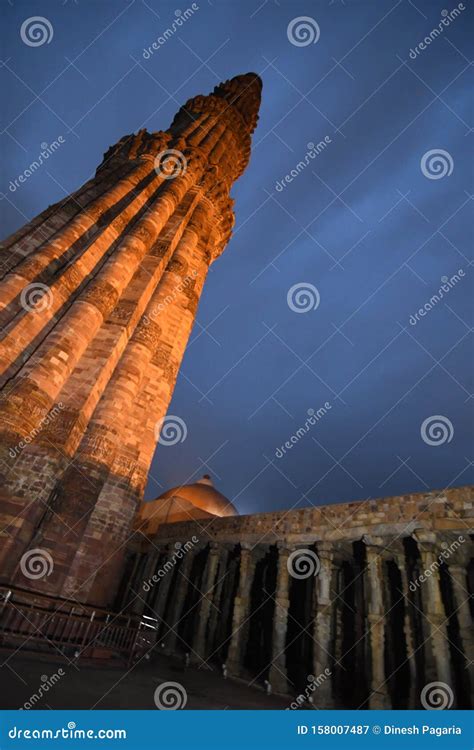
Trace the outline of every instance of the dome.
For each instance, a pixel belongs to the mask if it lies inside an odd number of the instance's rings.
[[[138,517],[138,527],[146,534],[153,535],[159,526],[163,524],[196,519],[239,515],[234,506],[223,494],[216,490],[209,475],[205,475],[195,483],[175,487],[168,490],[153,500],[142,504]]]

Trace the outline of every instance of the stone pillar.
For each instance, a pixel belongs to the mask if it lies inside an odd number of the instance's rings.
[[[315,599],[314,648],[313,670],[315,679],[324,674],[327,678],[320,684],[313,696],[314,704],[319,708],[330,708],[335,706],[332,691],[332,683],[333,655],[331,651],[333,639],[333,621],[334,603],[337,572],[334,559],[334,545],[327,542],[319,542],[317,548],[317,552],[320,564],[319,571],[315,579]]]
[[[175,652],[178,639],[178,626],[183,608],[189,584],[189,578],[194,558],[193,552],[189,551],[186,554],[179,567],[177,575],[177,579],[170,611],[167,621],[168,632],[161,639],[165,644],[165,652],[170,653]]]
[[[386,604],[383,600],[383,539],[376,537],[368,537],[364,536],[363,540],[366,546],[367,566],[367,579],[368,583],[367,592],[368,605],[367,620],[369,628],[371,667],[371,674],[369,704],[369,709],[386,709],[391,707],[387,687],[384,662],[385,636],[385,622]]]
[[[466,666],[469,676],[471,699],[472,701],[474,697],[474,631],[469,602],[470,595],[468,590],[467,575],[466,568],[462,565],[455,564],[453,565],[448,562],[448,568],[452,583],[456,611],[455,614],[457,618],[459,626],[459,633],[466,662]]]
[[[436,679],[445,683],[453,689],[452,675],[451,671],[449,647],[446,626],[446,615],[441,596],[439,573],[440,559],[436,544],[436,533],[418,530],[415,535],[417,540],[421,559],[422,573],[425,579],[420,584],[424,618],[423,622],[432,650],[436,673]]]
[[[395,558],[401,577],[401,591],[404,601],[404,630],[407,652],[407,656],[410,672],[410,680],[407,709],[415,709],[417,706],[417,699],[418,681],[416,657],[414,651],[414,640],[412,626],[412,620],[410,612],[410,597],[409,584],[404,551],[400,550],[396,552]]]
[[[204,573],[202,585],[202,598],[199,606],[198,617],[198,626],[193,645],[193,650],[196,656],[200,659],[205,660],[207,653],[207,646],[206,633],[211,607],[213,607],[214,589],[217,568],[219,560],[220,549],[218,544],[211,542],[209,546],[209,551]]]
[[[221,549],[219,559],[219,563],[215,588],[215,592],[214,601],[216,606],[211,609],[209,617],[208,634],[208,648],[213,650],[213,645],[215,640],[218,623],[220,618],[224,616],[224,611],[218,608],[220,603],[225,580],[229,572],[227,568],[229,556],[229,549]]]
[[[227,665],[229,673],[236,675],[241,674],[243,656],[244,638],[243,639],[245,625],[250,613],[250,597],[252,584],[255,571],[255,560],[250,545],[241,544],[241,550],[239,580],[239,584],[237,594],[234,600],[234,605],[232,621],[232,632],[227,659]]]
[[[286,655],[285,651],[288,619],[290,578],[288,567],[288,560],[290,553],[290,549],[284,545],[277,545],[278,552],[277,575],[275,598],[275,608],[273,621],[272,642],[272,661],[268,679],[274,692],[285,694],[289,692],[286,667]]]
[[[166,547],[166,556],[164,561],[159,570],[163,572],[163,576],[159,577],[159,583],[155,584],[159,586],[157,598],[156,599],[153,608],[154,615],[158,621],[157,625],[158,633],[164,624],[165,624],[163,618],[170,588],[173,576],[173,566],[172,562],[176,548],[171,544]],[[154,570],[155,574],[158,574],[158,571]]]

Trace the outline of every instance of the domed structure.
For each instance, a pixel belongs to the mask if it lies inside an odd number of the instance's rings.
[[[163,524],[196,519],[239,515],[233,505],[223,494],[216,490],[210,477],[207,473],[201,479],[194,483],[175,487],[168,490],[154,500],[142,504],[138,515],[137,524],[141,531],[150,536],[154,535],[158,527]]]

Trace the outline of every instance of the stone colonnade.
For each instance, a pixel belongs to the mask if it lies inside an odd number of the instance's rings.
[[[151,549],[131,558],[127,589],[120,603],[156,619],[158,648],[167,653],[176,653],[199,665],[221,669],[250,683],[270,686],[273,691],[299,697],[300,705],[322,708],[423,708],[421,694],[427,683],[443,682],[454,707],[472,707],[474,643],[472,624],[473,551],[469,525],[459,519],[444,525],[459,527],[436,532],[427,524],[413,522],[372,526],[372,533],[360,533],[360,525],[323,540],[307,532],[285,536],[274,522],[273,540],[263,534],[244,541],[245,533],[235,534],[240,523],[245,529],[253,518],[255,530],[261,518],[269,519],[276,514],[216,520],[204,527],[200,522],[171,524],[160,529]],[[351,505],[334,507],[351,509]]]

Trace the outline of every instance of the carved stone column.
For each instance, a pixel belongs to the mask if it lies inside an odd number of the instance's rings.
[[[186,554],[178,570],[177,579],[170,611],[167,621],[168,632],[164,637],[165,651],[170,653],[176,650],[176,645],[178,638],[178,626],[183,608],[189,583],[189,578],[194,556],[190,550]]]
[[[416,697],[418,686],[417,661],[414,651],[414,640],[412,628],[412,619],[410,613],[410,596],[408,576],[406,565],[405,555],[403,549],[397,549],[395,558],[401,577],[401,590],[404,600],[404,631],[406,643],[408,664],[410,671],[410,681],[407,708],[412,709],[417,707]]]
[[[194,640],[193,647],[194,653],[204,660],[207,652],[206,632],[210,611],[213,605],[214,591],[213,592],[219,558],[220,550],[218,543],[211,542],[202,584],[202,597],[199,608],[198,617],[198,629]]]
[[[447,684],[453,688],[449,649],[446,626],[446,615],[441,596],[439,576],[440,557],[436,547],[436,535],[432,532],[418,530],[415,535],[418,542],[424,579],[421,583],[420,588],[423,605],[424,623],[426,627],[426,633],[432,649],[437,679]]]
[[[288,619],[289,601],[289,579],[288,560],[290,553],[290,549],[283,545],[278,545],[277,578],[275,596],[275,608],[273,622],[272,645],[272,661],[268,678],[274,692],[283,693],[288,693],[288,684],[286,666],[286,655],[285,650]]]
[[[255,562],[250,545],[242,544],[241,549],[239,584],[237,594],[234,601],[234,605],[232,621],[232,634],[227,659],[227,665],[229,673],[236,675],[240,675],[243,655],[243,631],[245,624],[250,612],[250,598],[251,588],[255,571]]]
[[[456,608],[456,615],[458,620],[462,645],[469,677],[471,695],[474,700],[474,629],[469,604],[469,593],[467,587],[467,573],[464,567],[456,565],[449,565],[449,572],[451,577]]]
[[[369,709],[383,709],[390,708],[390,700],[387,689],[384,660],[385,636],[385,620],[386,606],[383,600],[383,540],[378,537],[368,537],[364,536],[363,540],[366,546],[367,566],[367,579],[368,583],[367,592],[368,606],[367,619],[369,630],[371,657],[371,674],[369,704]]]
[[[218,608],[220,603],[224,584],[226,578],[229,573],[228,564],[229,554],[229,550],[222,547],[219,557],[219,562],[216,580],[214,600],[216,606],[210,609],[208,628],[208,648],[212,650],[215,639],[219,619],[224,616],[224,613]]]
[[[174,545],[171,544],[166,547],[166,558],[159,570],[164,574],[160,578],[160,582],[154,585],[159,585],[158,594],[157,598],[153,607],[154,614],[158,621],[158,632],[162,624],[169,591],[173,575],[173,562],[175,549]]]
[[[331,543],[320,542],[317,551],[320,564],[320,568],[315,580],[316,594],[316,611],[314,625],[314,651],[313,670],[315,679],[324,674],[329,676],[317,687],[317,693],[313,696],[315,705],[319,708],[330,708],[335,706],[332,693],[332,681],[330,675],[332,668],[333,656],[331,652],[333,637],[332,626],[333,628],[334,595],[336,583],[337,570],[334,559],[334,548]]]

